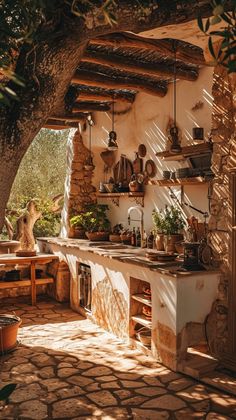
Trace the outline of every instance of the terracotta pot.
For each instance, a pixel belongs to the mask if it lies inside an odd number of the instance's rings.
[[[162,251],[165,250],[164,245],[164,234],[161,234],[157,233],[155,238],[155,242],[156,248],[158,251]]]
[[[91,241],[109,241],[109,232],[86,232],[86,234],[87,238]]]
[[[0,354],[3,354],[15,348],[17,344],[17,335],[18,329],[22,322],[22,321],[18,316],[5,314],[1,314],[0,317]]]
[[[183,235],[181,234],[176,234],[174,235],[164,235],[164,250],[167,252],[176,252],[175,243],[183,240]]]
[[[120,234],[110,234],[109,237],[109,241],[112,242],[119,242],[120,244],[121,240]]]
[[[81,227],[72,227],[74,226],[70,227],[69,234],[69,238],[86,239],[85,230]]]

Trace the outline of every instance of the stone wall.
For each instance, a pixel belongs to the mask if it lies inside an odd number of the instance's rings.
[[[69,156],[68,163],[69,164],[65,188],[65,200],[66,204],[63,210],[66,214],[64,216],[65,232],[61,236],[75,237],[76,235],[75,230],[70,228],[69,220],[73,216],[79,213],[83,209],[85,205],[96,202],[96,189],[92,184],[93,171],[85,169],[85,162],[89,155],[89,150],[85,147],[79,128],[68,142],[68,150],[67,152]]]
[[[221,280],[219,286],[218,299],[214,302],[211,313],[208,318],[207,325],[207,334],[211,352],[219,357],[220,355],[228,352],[228,290],[230,275],[230,261],[229,261],[231,241],[230,236],[230,172],[235,165],[236,161],[236,134],[235,130],[236,114],[236,99],[235,95],[236,79],[235,75],[227,75],[225,68],[219,66],[215,68],[213,80],[212,92],[214,100],[213,104],[212,121],[212,134],[213,146],[212,167],[215,177],[212,184],[212,188],[210,198],[210,212],[208,242],[212,251],[212,259],[214,264],[220,268],[221,273]]]

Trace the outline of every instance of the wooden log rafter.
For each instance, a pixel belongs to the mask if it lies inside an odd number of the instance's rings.
[[[111,92],[104,90],[101,93],[93,91],[89,92],[90,91],[82,91],[84,90],[80,91],[76,99],[76,103],[78,101],[91,101],[106,102],[110,103],[111,102],[116,102],[118,101],[128,103],[133,103],[135,99],[135,95],[130,93],[112,92]]]
[[[156,63],[145,63],[132,59],[125,57],[121,57],[114,54],[109,54],[90,52],[85,52],[85,53],[81,61],[86,63],[90,63],[97,64],[109,69],[125,71],[128,76],[132,73],[138,74],[146,76],[165,78],[174,78],[174,66],[164,64]],[[176,67],[176,75],[179,79],[191,81],[195,81],[198,77],[198,69],[189,66],[189,68]]]
[[[89,101],[87,102],[78,102],[74,104],[72,109],[72,113],[76,113],[79,111],[86,112],[99,111],[103,112],[111,110],[110,109],[110,104],[101,102],[93,102]]]
[[[43,128],[51,129],[56,130],[61,130],[71,128],[78,128],[78,124],[82,121],[74,122],[58,120],[48,119],[46,123],[43,126]]]
[[[75,122],[79,122],[87,119],[88,115],[88,114],[80,112],[77,112],[76,115],[72,115],[56,116],[50,116],[50,120],[58,121]]]
[[[143,49],[158,53],[163,56],[170,58],[174,58],[175,56],[173,48],[173,44],[172,40],[166,39],[158,40],[148,39],[137,35],[125,33],[113,33],[93,39],[90,41],[89,45],[94,46],[108,46],[116,48]],[[183,42],[179,42],[177,45],[177,49],[176,54],[177,59],[187,64],[192,64],[196,65],[201,66],[206,64],[204,57],[203,52],[200,48],[189,45],[186,43],[183,47]]]
[[[76,84],[89,86],[100,87],[110,89],[118,89],[125,88],[123,89],[141,90],[152,95],[154,95],[162,97],[166,95],[167,91],[167,85],[165,81],[159,82],[150,82],[146,80],[141,80],[135,77],[128,77],[120,76],[112,77],[105,74],[97,73],[95,71],[91,71],[78,69],[77,70],[71,81],[72,84]]]

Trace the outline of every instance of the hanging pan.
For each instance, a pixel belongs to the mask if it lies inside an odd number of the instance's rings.
[[[148,177],[151,178],[153,178],[156,174],[157,170],[155,162],[152,160],[150,159],[146,161],[145,168],[145,172],[146,172]]]
[[[138,156],[141,158],[145,157],[147,152],[146,147],[144,144],[140,144],[138,147]]]

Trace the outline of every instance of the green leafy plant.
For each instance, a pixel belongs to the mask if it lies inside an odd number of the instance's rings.
[[[71,226],[76,227],[82,227],[88,232],[106,232],[110,231],[110,222],[105,212],[110,208],[106,205],[97,204],[93,204],[85,207],[85,211],[77,215],[73,216],[70,220]]]
[[[168,206],[166,205],[164,209],[165,210],[156,211],[158,210],[153,210],[152,215],[153,222],[157,233],[162,233],[166,235],[173,235],[177,234],[184,228],[185,224],[181,211],[177,208],[173,206]]]
[[[225,0],[213,0],[211,3],[213,16],[209,18],[204,22],[201,16],[198,17],[198,25],[200,29],[208,38],[208,48],[213,60],[212,61],[212,65],[220,64],[227,68],[229,73],[236,72],[236,0],[233,0],[233,10],[230,12],[226,12],[224,7],[225,3]],[[218,30],[211,30],[211,27],[220,23],[224,24],[224,26]],[[214,40],[219,40],[217,47],[217,49],[214,45]]]

